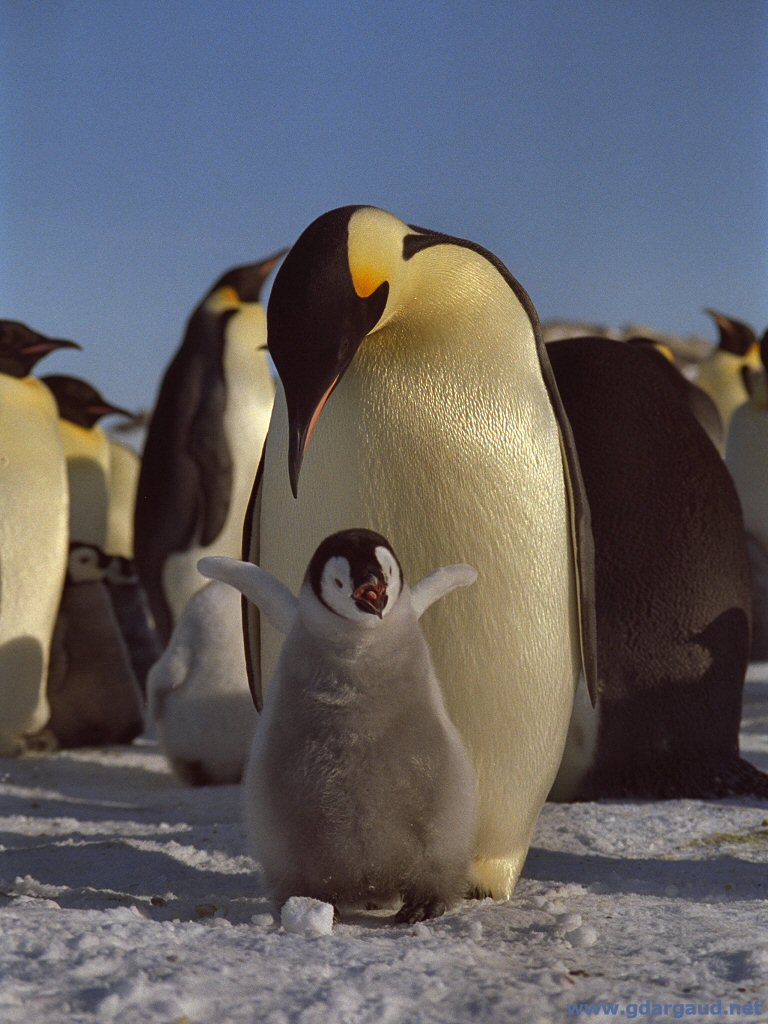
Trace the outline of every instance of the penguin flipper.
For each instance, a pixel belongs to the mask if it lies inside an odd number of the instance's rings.
[[[455,564],[437,569],[425,576],[411,588],[413,606],[418,619],[433,604],[454,589],[471,585],[475,582],[478,576],[477,570],[467,564]]]
[[[262,611],[268,620],[280,633],[287,634],[291,630],[297,614],[298,600],[284,584],[269,572],[251,563],[223,556],[208,556],[197,561],[198,569],[202,575],[225,582],[239,591]]]

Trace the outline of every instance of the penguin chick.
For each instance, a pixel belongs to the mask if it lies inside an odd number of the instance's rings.
[[[228,585],[213,580],[190,598],[162,656],[150,670],[147,680],[149,718],[156,723],[159,742],[171,766],[183,782],[191,785],[237,783],[241,779],[257,720],[257,715],[248,686],[243,645],[239,594]]]
[[[467,881],[474,836],[476,789],[474,775],[459,734],[448,716],[419,619],[429,606],[453,589],[473,583],[478,573],[468,565],[454,565],[437,570],[409,589],[396,556],[386,538],[370,530],[345,530],[327,537],[313,554],[297,599],[269,573],[253,565],[222,558],[201,559],[200,572],[233,583],[282,632],[288,632],[266,698],[244,779],[245,815],[254,855],[262,864],[272,895],[280,902],[299,894],[339,905],[403,900],[395,921],[409,924],[438,916],[459,899]]]
[[[130,743],[144,728],[142,700],[104,581],[104,573],[109,560],[96,546],[73,543],[70,547],[67,576],[62,595],[52,646],[48,685],[50,712],[48,728],[62,748]]]

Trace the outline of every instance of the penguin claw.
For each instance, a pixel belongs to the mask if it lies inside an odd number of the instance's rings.
[[[407,900],[394,919],[396,924],[415,924],[423,921],[442,916],[447,911],[447,904],[440,897],[426,900]]]

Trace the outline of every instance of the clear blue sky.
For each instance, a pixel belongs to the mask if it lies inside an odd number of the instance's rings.
[[[752,322],[761,331],[768,323],[768,0],[421,0],[417,2],[267,2],[226,0],[0,0],[0,315],[82,343],[85,352],[55,354],[40,369],[86,376],[113,401],[133,407],[151,404],[163,370],[180,341],[187,315],[214,279],[232,264],[255,260],[292,241],[320,212],[350,202],[378,204],[409,221],[475,240],[498,254],[529,291],[543,319],[569,316],[619,325],[637,319],[659,328],[716,337],[702,307],[713,306]]]

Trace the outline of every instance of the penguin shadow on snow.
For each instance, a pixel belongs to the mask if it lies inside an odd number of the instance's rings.
[[[521,878],[550,884],[581,884],[600,895],[636,895],[666,898],[684,899],[693,903],[704,901],[724,902],[751,901],[768,896],[765,863],[750,862],[728,854],[723,854],[703,860],[695,859],[665,859],[660,857],[636,858],[613,858],[604,854],[587,854],[543,849],[533,845],[530,850]]]

